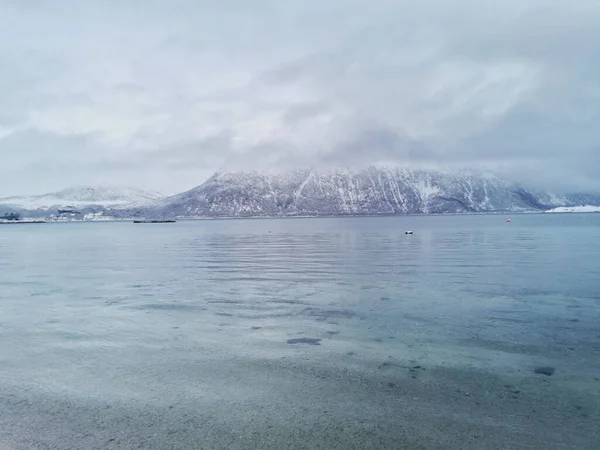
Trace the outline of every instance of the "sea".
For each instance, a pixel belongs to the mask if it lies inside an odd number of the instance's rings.
[[[0,449],[600,449],[600,214],[522,214],[506,215],[465,215],[298,219],[205,220],[160,224],[113,222],[27,224],[0,226]]]

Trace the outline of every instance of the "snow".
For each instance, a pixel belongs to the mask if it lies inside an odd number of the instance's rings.
[[[582,206],[564,207],[559,207],[546,211],[548,213],[587,213],[600,212],[600,206],[588,205],[580,205]]]
[[[421,170],[389,165],[374,165],[359,169],[297,169],[284,172],[256,171],[219,173],[192,190],[169,198],[142,212],[150,217],[255,217],[363,215],[449,213],[473,213],[543,211],[545,204],[549,207],[581,204],[579,198],[589,198],[590,204],[600,204],[600,196],[588,195],[563,195],[565,203],[554,205],[546,202],[549,195],[527,190],[488,173],[477,173],[473,171]]]
[[[0,204],[17,209],[34,211],[39,210],[48,210],[52,208],[72,208],[76,209],[95,206],[107,208],[121,208],[147,205],[162,198],[162,195],[154,192],[148,192],[138,189],[126,187],[98,186],[76,186],[52,193],[29,196],[17,196],[0,199]]]
[[[95,220],[162,217],[166,218],[255,217],[302,217],[354,215],[477,213],[541,211],[555,207],[548,212],[600,212],[600,202],[600,194],[553,194],[531,191],[487,173],[476,173],[472,171],[421,170],[389,165],[374,165],[359,169],[297,169],[286,171],[254,171],[217,173],[201,185],[186,192],[165,198],[159,194],[131,188],[99,186],[81,186],[43,195],[13,197],[0,199],[0,212],[18,212],[24,217],[47,218],[51,220]],[[58,214],[58,209],[74,209],[74,213],[62,212]]]
[[[0,199],[1,204],[21,209],[30,210],[44,209],[45,210],[53,208],[69,207],[78,208],[86,206],[98,205],[99,206],[112,207],[122,205],[129,205],[130,203],[125,200],[115,200],[89,201],[77,201],[49,196],[42,197],[17,197],[4,199]]]

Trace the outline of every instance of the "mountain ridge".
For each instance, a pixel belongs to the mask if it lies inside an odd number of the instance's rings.
[[[304,168],[289,170],[261,170],[226,172],[217,172],[203,183],[187,191],[167,197],[140,189],[108,186],[76,186],[52,193],[33,196],[16,196],[0,199],[0,214],[17,213],[24,217],[47,218],[51,220],[101,220],[143,218],[167,218],[172,219],[201,218],[300,217],[336,216],[367,216],[412,214],[538,212],[583,205],[600,206],[600,193],[551,193],[528,188],[520,184],[507,181],[489,172],[479,172],[471,169],[449,170],[416,169],[398,166],[373,165],[363,168]]]
[[[96,185],[79,185],[46,194],[15,196],[0,198],[0,214],[17,213],[26,217],[39,217],[48,218],[61,215],[65,216],[70,214],[73,218],[83,217],[90,214],[101,216],[106,209],[130,209],[136,207],[146,206],[164,197],[160,194],[131,187]]]
[[[96,204],[100,205],[111,204],[126,204],[130,203],[154,201],[163,197],[161,194],[136,188],[119,186],[91,185],[80,185],[69,187],[61,190],[44,194],[15,196],[0,198],[0,204],[11,204],[17,206],[26,206],[29,208],[38,208],[42,209],[57,206],[64,206],[69,203]]]
[[[349,169],[345,168],[223,172],[216,173],[202,184],[188,191],[163,199],[143,212],[146,216],[177,218],[212,217],[277,217],[457,213],[541,211],[561,206],[574,206],[578,204],[600,204],[600,194],[555,194],[535,191],[501,179],[494,174],[469,170],[435,170],[411,169],[398,166],[373,166],[360,169]]]

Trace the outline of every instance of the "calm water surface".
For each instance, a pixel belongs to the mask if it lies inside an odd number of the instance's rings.
[[[598,449],[600,431],[600,214],[581,215],[518,215],[509,225],[503,216],[468,216],[179,222],[175,224],[88,223],[2,226],[0,234],[0,448],[173,448],[283,449],[288,448],[483,448]],[[556,368],[552,376],[536,374],[534,369],[545,366]]]

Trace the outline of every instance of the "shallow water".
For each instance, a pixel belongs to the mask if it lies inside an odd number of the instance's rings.
[[[503,216],[467,216],[178,222],[174,224],[76,223],[2,227],[0,238],[0,448],[381,448],[598,448],[600,415],[600,214],[581,215],[517,215],[509,225]],[[555,367],[552,376],[535,373],[536,367]]]

